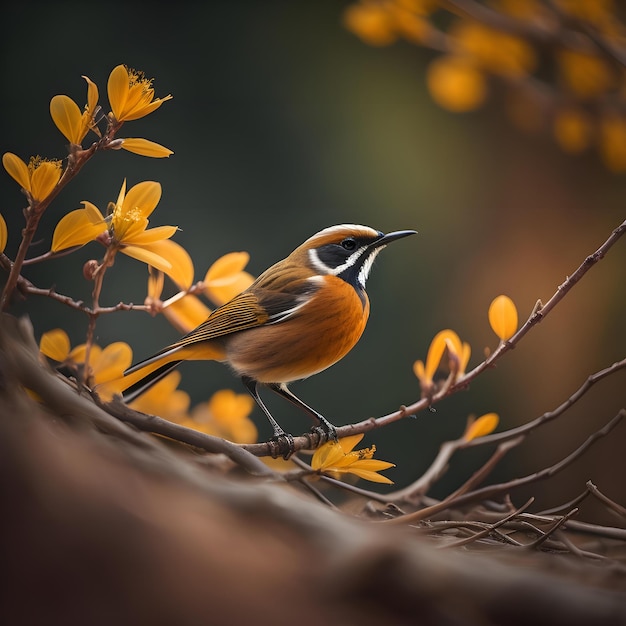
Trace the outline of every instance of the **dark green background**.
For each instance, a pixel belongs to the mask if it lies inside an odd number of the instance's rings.
[[[46,214],[34,254],[48,250],[53,225],[85,199],[105,210],[126,176],[129,185],[148,179],[163,184],[163,196],[150,224],[176,224],[183,230],[174,237],[193,255],[198,280],[217,257],[234,249],[251,252],[250,272],[258,274],[320,228],[342,222],[364,223],[382,230],[416,228],[419,236],[396,243],[380,256],[368,285],[373,314],[363,339],[346,360],[293,389],[337,424],[385,414],[420,397],[411,367],[415,358],[424,358],[431,339],[440,328],[452,327],[473,346],[472,366],[481,360],[484,347],[498,345],[487,324],[487,306],[499,292],[513,296],[524,320],[539,297],[546,301],[563,280],[624,219],[625,179],[607,172],[594,153],[575,158],[563,155],[546,133],[528,137],[513,129],[502,112],[502,98],[496,88],[489,105],[477,112],[456,117],[433,105],[425,89],[425,69],[432,54],[404,43],[381,49],[368,47],[342,27],[341,15],[346,3],[325,1],[304,3],[224,1],[207,3],[135,4],[97,3],[15,3],[5,11],[1,47],[3,95],[1,149],[27,158],[32,154],[63,158],[65,141],[51,121],[47,107],[52,96],[64,92],[82,105],[87,95],[82,73],[98,83],[105,108],[107,74],[122,62],[153,77],[156,95],[173,94],[175,98],[149,117],[126,125],[119,136],[147,137],[174,150],[172,158],[157,160],[122,152],[97,155]],[[366,437],[378,446],[378,457],[398,463],[388,474],[401,485],[425,470],[443,440],[460,435],[468,413],[499,412],[503,429],[527,421],[561,403],[590,373],[624,357],[625,246],[623,242],[519,348],[465,392],[439,405],[436,413],[427,413]],[[624,405],[624,373],[599,387],[557,424],[539,433],[501,466],[500,478],[540,469],[567,454]],[[624,425],[562,477],[530,492],[553,504],[578,494],[591,477],[615,499],[624,501],[624,461]],[[140,359],[178,336],[167,323],[138,312],[113,314],[98,322],[99,343],[127,340]],[[90,286],[81,278],[82,261],[102,253],[95,243],[76,254],[27,271],[34,282],[88,300]],[[146,271],[143,265],[122,255],[108,275],[102,304],[144,300]],[[83,342],[87,319],[57,304],[33,298],[24,308],[34,319],[37,334],[61,325],[76,343]],[[197,403],[225,385],[241,390],[225,368],[216,364],[188,364],[183,368],[184,384]],[[15,254],[23,200],[13,180],[1,175],[2,212],[11,227],[7,254]],[[460,483],[487,451],[460,457],[435,496]],[[279,420],[296,431],[306,424],[282,402],[269,401]],[[260,417],[262,436],[270,433]]]

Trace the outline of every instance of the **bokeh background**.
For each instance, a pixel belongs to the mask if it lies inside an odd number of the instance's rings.
[[[169,159],[149,159],[121,151],[96,156],[56,201],[43,220],[34,253],[47,251],[55,223],[85,199],[104,209],[117,195],[122,181],[159,180],[164,190],[150,225],[175,224],[182,228],[175,238],[193,257],[198,280],[215,259],[229,251],[246,250],[252,255],[248,270],[256,275],[322,227],[343,222],[364,223],[385,231],[413,227],[420,235],[390,246],[379,258],[368,283],[373,312],[363,339],[348,357],[328,371],[294,386],[294,391],[338,425],[385,414],[419,398],[419,385],[411,369],[437,331],[450,327],[472,345],[471,367],[498,343],[487,322],[488,303],[501,292],[513,298],[524,321],[539,298],[546,301],[565,278],[625,219],[626,182],[624,176],[608,170],[592,149],[577,157],[563,153],[546,130],[527,135],[514,127],[504,112],[504,97],[495,87],[488,102],[479,110],[455,116],[436,105],[426,89],[426,67],[436,54],[403,40],[384,47],[370,47],[346,29],[341,17],[349,2],[228,1],[200,3],[12,3],[4,10],[0,80],[3,86],[1,150],[14,152],[26,160],[32,155],[63,158],[65,140],[54,126],[47,110],[51,97],[62,92],[83,104],[86,74],[100,86],[101,102],[106,102],[106,80],[112,68],[122,62],[153,77],[156,96],[175,96],[150,117],[127,124],[119,136],[145,137],[175,150]],[[626,242],[622,240],[533,332],[492,371],[479,378],[470,389],[438,405],[436,410],[368,435],[365,442],[377,444],[377,457],[397,463],[387,474],[401,487],[425,471],[443,441],[461,435],[468,415],[495,411],[501,416],[500,430],[522,424],[559,405],[592,373],[625,356]],[[556,422],[539,431],[500,465],[493,481],[540,470],[565,456],[624,407],[626,378],[624,371],[601,383]],[[520,503],[531,493],[545,506],[566,502],[581,492],[589,478],[616,501],[626,502],[625,459],[626,425],[622,424],[562,475],[515,494]],[[103,317],[98,323],[98,343],[127,340],[139,359],[178,337],[177,332],[162,319],[131,311]],[[82,278],[82,262],[101,253],[95,243],[76,254],[26,271],[35,284],[88,300],[91,286]],[[123,256],[108,274],[102,303],[143,302],[146,286],[145,266]],[[84,341],[86,318],[46,299],[33,299],[18,309],[31,315],[37,334],[62,326],[76,344]],[[183,367],[183,386],[197,403],[224,386],[243,392],[236,380],[219,364],[188,364]],[[15,255],[24,201],[13,179],[0,175],[1,209],[10,227],[8,255]],[[431,494],[441,497],[459,484],[486,458],[487,450],[461,454]],[[267,399],[278,420],[298,432],[305,425],[281,400]],[[254,412],[262,437],[270,434],[261,414]]]

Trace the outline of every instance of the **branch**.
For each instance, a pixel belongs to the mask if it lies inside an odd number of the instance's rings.
[[[384,523],[411,523],[431,516],[449,508],[462,506],[472,502],[493,498],[501,495],[521,486],[533,483],[553,476],[565,468],[585,453],[597,440],[606,435],[626,416],[626,409],[621,409],[605,426],[588,437],[585,442],[570,454],[555,464],[532,474],[502,483],[488,486],[460,495],[454,498],[447,498],[441,502],[409,514],[399,517],[386,520]]]

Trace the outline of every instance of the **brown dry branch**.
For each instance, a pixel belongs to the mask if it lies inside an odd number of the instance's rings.
[[[297,493],[287,482],[241,473],[226,475],[222,467],[198,464],[198,453],[140,432],[97,407],[92,400],[56,377],[38,358],[37,347],[25,322],[4,315],[0,322],[0,496],[5,504],[0,523],[0,547],[5,575],[0,595],[0,612],[5,623],[46,623],[51,617],[67,625],[107,623],[124,624],[259,623],[286,624],[353,623],[362,625],[419,623],[423,625],[529,623],[573,626],[626,624],[625,574],[609,561],[581,557],[587,548],[570,549],[568,561],[523,547],[525,543],[510,536],[513,530],[549,534],[544,543],[557,542],[553,528],[557,520],[520,513],[504,524],[492,523],[491,533],[460,548],[441,551],[433,548],[440,543],[409,528],[367,523]],[[35,402],[23,392],[23,385],[35,391],[42,401]],[[482,548],[502,545],[497,553]],[[567,533],[568,523],[557,531]]]
[[[386,520],[386,523],[413,523],[452,508],[459,508],[475,502],[479,502],[508,494],[512,490],[553,476],[564,469],[581,456],[599,439],[607,435],[620,421],[626,417],[626,409],[621,409],[605,426],[592,434],[574,451],[556,463],[541,470],[525,476],[500,483],[479,488],[472,491],[465,491],[453,494],[440,502],[403,516]]]

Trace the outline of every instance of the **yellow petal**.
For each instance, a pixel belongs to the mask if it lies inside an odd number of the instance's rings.
[[[160,299],[164,285],[164,276],[163,272],[154,270],[149,266],[149,272],[147,293],[147,297],[152,301]]]
[[[8,232],[6,223],[2,215],[0,213],[0,253],[4,252],[7,243],[8,237]]]
[[[71,350],[68,357],[73,362],[81,364],[85,362],[87,348],[86,344],[80,344]],[[102,351],[101,347],[95,344],[91,346],[90,353],[90,359],[93,363],[93,361],[98,359]]]
[[[27,165],[15,154],[8,152],[3,154],[2,162],[4,167],[7,172],[21,187],[27,191],[31,192],[30,174]]]
[[[169,157],[173,152],[173,151],[157,143],[141,138],[124,138],[121,147],[130,152],[144,156],[155,158],[160,158]]]
[[[147,264],[168,274],[172,269],[171,263],[157,253],[152,251],[150,248],[156,244],[152,244],[151,246],[141,247],[129,245],[123,247],[120,251],[129,256]]]
[[[166,239],[142,246],[157,254],[165,259],[170,263],[170,267],[162,270],[182,289],[186,289],[190,287],[194,280],[194,268],[192,260],[190,256],[184,248],[172,240]]]
[[[72,99],[65,95],[57,95],[52,98],[50,104],[50,113],[55,124],[62,134],[73,144],[80,144],[84,136],[81,132],[82,128],[82,113],[79,107]]]
[[[121,118],[128,96],[129,88],[129,77],[127,69],[124,65],[119,65],[114,68],[110,74],[107,85],[108,97],[113,114],[118,121],[123,121]]]
[[[90,359],[91,366],[93,371],[96,384],[98,384],[120,378],[125,370],[132,364],[132,350],[129,345],[123,342],[115,342],[103,349],[100,355],[95,358]]]
[[[499,416],[495,413],[489,413],[480,417],[468,425],[464,434],[463,437],[466,441],[470,441],[476,438],[487,435],[494,431],[499,422]]]
[[[363,469],[356,469],[350,468],[349,473],[353,474],[357,476],[362,479],[383,484],[393,484],[393,481],[384,476],[379,474],[375,471]]]
[[[52,252],[58,252],[65,249],[77,246],[81,246],[93,240],[107,229],[106,224],[102,215],[95,206],[90,203],[84,202],[85,208],[76,210],[69,213],[62,218],[57,225],[54,231],[51,249]]]
[[[425,372],[424,363],[420,360],[418,360],[414,362],[413,367],[413,371],[415,375],[420,381],[424,379],[425,377]]]
[[[86,81],[88,85],[87,101],[88,111],[92,117],[98,102],[99,96],[99,91],[97,85],[86,76],[83,75],[82,78]]]
[[[315,452],[311,460],[311,465],[312,469],[317,471],[326,469],[332,467],[344,457],[345,453],[340,445],[334,441],[330,441],[318,448]]]
[[[41,353],[50,358],[56,361],[61,362],[65,361],[69,355],[70,349],[70,341],[66,332],[61,329],[54,329],[43,334],[41,338],[39,348]]]
[[[36,200],[41,200],[47,197],[52,191],[59,181],[61,174],[60,162],[54,161],[40,161],[31,174],[31,193]]]
[[[167,320],[181,333],[188,333],[206,320],[211,311],[200,299],[192,295],[188,295],[174,302],[162,310]]]
[[[141,246],[170,238],[177,232],[178,227],[174,226],[162,226],[142,231],[135,235],[126,237],[125,241],[132,245],[137,245]]]
[[[500,295],[493,300],[489,308],[488,315],[490,325],[496,335],[503,341],[510,339],[516,332],[518,325],[518,317],[517,310],[513,302],[508,296]]]
[[[445,350],[450,343],[453,346],[461,346],[461,342],[457,334],[448,328],[439,332],[433,339],[428,350],[425,369],[425,375],[428,382],[432,380],[439,366]]]
[[[344,453],[344,454],[349,454],[359,442],[363,439],[364,435],[365,434],[361,433],[339,439],[338,442]]]
[[[215,392],[209,401],[208,408],[214,419],[225,422],[241,419],[247,417],[254,407],[254,400],[249,394],[236,394],[232,389],[224,389]]]
[[[224,279],[212,282],[208,285],[205,285],[205,293],[215,304],[219,306],[226,303],[249,287],[254,281],[254,277],[246,272],[241,272],[236,275],[228,279]]]
[[[133,186],[126,194],[122,203],[122,212],[125,213],[129,211],[133,211],[138,210],[143,217],[149,217],[159,202],[162,193],[161,186],[158,182],[150,181],[144,181]]]
[[[215,261],[208,270],[205,276],[204,281],[208,283],[222,279],[229,278],[233,275],[243,270],[249,261],[249,254],[246,252],[232,252],[224,255]]]

